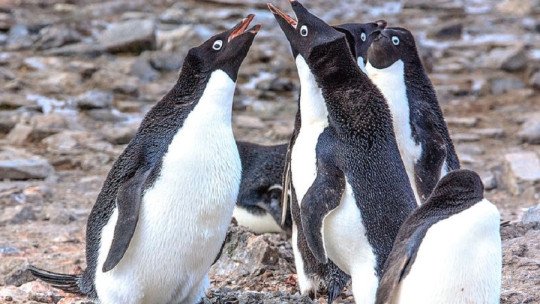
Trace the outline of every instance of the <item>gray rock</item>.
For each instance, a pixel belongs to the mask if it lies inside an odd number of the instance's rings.
[[[460,21],[451,21],[435,27],[435,28],[428,33],[428,37],[435,39],[442,40],[449,40],[460,39],[462,35],[463,31],[463,23]]]
[[[488,172],[482,172],[481,171],[480,176],[484,185],[484,189],[487,190],[491,190],[496,189],[498,185],[497,182],[495,175],[490,171],[486,171]]]
[[[522,220],[523,224],[531,224],[540,223],[540,204],[535,206],[534,206],[527,209],[523,215]]]
[[[76,43],[81,41],[82,36],[79,32],[72,28],[71,28],[64,24],[60,24],[58,25],[52,25],[44,28],[40,30],[38,40],[34,44],[36,48],[42,50],[61,47],[67,44]]]
[[[200,44],[202,40],[197,33],[197,29],[192,25],[183,25],[173,30],[167,31],[158,31],[156,36],[158,47],[160,50],[172,52],[178,52],[181,54],[187,54],[188,50],[193,47]]]
[[[108,51],[114,53],[128,52],[135,53],[139,53],[145,50],[151,49],[155,49],[156,45],[156,23],[152,20],[145,19],[141,20],[129,20],[111,24],[98,38],[99,43]]]
[[[37,115],[31,118],[30,124],[33,128],[33,131],[31,135],[32,139],[38,141],[46,137],[57,133],[69,128],[72,129],[76,126],[70,123],[66,117],[58,113],[50,113],[43,115]]]
[[[495,69],[500,69],[511,72],[518,71],[523,69],[527,66],[528,60],[527,53],[524,46],[516,46],[518,47],[504,48],[497,48],[493,50],[482,60],[483,64],[482,63],[483,67]]]
[[[159,77],[159,73],[153,68],[147,59],[142,56],[139,56],[132,64],[130,68],[130,74],[131,74],[137,77],[144,82],[149,82],[154,80],[158,78]]]
[[[510,76],[505,77],[497,77],[490,79],[491,93],[494,95],[499,95],[507,92],[513,90],[522,89],[525,87],[525,83],[520,79],[516,77]]]
[[[479,128],[481,129],[476,129],[472,130],[473,133],[485,138],[495,138],[499,139],[505,137],[505,133],[503,129],[501,128]]]
[[[155,69],[159,71],[178,71],[181,67],[183,63],[183,55],[177,52],[157,51],[152,52],[145,52],[145,55],[148,56],[151,66]]]
[[[534,118],[530,118],[523,123],[517,135],[522,142],[525,142],[531,144],[540,144],[540,121]]]
[[[480,136],[476,134],[468,133],[455,133],[457,134],[452,134],[451,137],[453,141],[458,143],[463,142],[475,142],[480,140]]]
[[[22,24],[14,24],[10,29],[8,33],[7,48],[9,50],[13,50],[13,51],[27,48],[31,46],[33,42],[32,37],[31,39],[30,33],[27,26]]]
[[[106,127],[102,128],[101,132],[108,142],[116,145],[120,145],[127,144],[135,135],[138,129],[138,124],[131,124],[133,125],[113,127],[115,128]]]
[[[75,101],[78,108],[83,110],[100,109],[111,108],[113,99],[113,94],[109,92],[100,90],[90,90],[78,96]]]
[[[35,279],[32,274],[28,271],[28,264],[24,263],[14,268],[11,272],[7,274],[4,280],[4,284],[7,285],[21,286],[22,284],[35,280]]]
[[[508,153],[504,156],[505,160],[505,172],[504,176],[505,182],[512,194],[517,195],[524,195],[526,199],[533,199],[540,190],[540,160],[534,152],[523,151],[521,152],[516,152]]]
[[[47,160],[38,156],[22,152],[15,150],[5,150],[0,153],[0,179],[22,180],[35,179],[43,179],[53,174],[54,170]]]
[[[477,117],[446,117],[445,119],[446,123],[450,126],[463,127],[471,128],[476,126],[479,120]]]
[[[27,141],[33,131],[32,127],[28,125],[23,123],[19,123],[10,131],[6,138],[7,142],[13,145],[20,145]]]
[[[0,133],[9,133],[11,129],[15,127],[15,125],[19,122],[21,114],[19,112],[15,111],[0,111]]]
[[[71,44],[56,48],[49,49],[43,52],[47,55],[58,56],[71,56],[82,55],[91,57],[95,57],[105,52],[105,48],[103,46],[96,44],[79,43]]]

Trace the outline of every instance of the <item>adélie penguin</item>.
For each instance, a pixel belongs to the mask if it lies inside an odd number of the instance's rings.
[[[373,32],[375,36],[368,50],[366,70],[369,77],[377,86],[386,98],[393,117],[393,124],[400,152],[418,203],[424,202],[430,194],[439,179],[450,171],[460,168],[460,164],[452,142],[432,84],[425,71],[417,51],[413,35],[408,30],[401,28],[387,28],[381,31]]]
[[[293,200],[291,208],[293,216],[293,247],[301,291],[313,290],[317,273],[312,267],[332,261],[343,271],[351,275],[353,295],[357,303],[373,303],[384,263],[390,251],[400,225],[417,205],[401,159],[393,131],[391,115],[383,96],[376,87],[360,69],[352,55],[345,35],[310,13],[297,1],[290,1],[298,21],[273,6],[269,6],[290,43],[296,62],[301,85],[299,115],[300,129],[292,145],[289,168],[290,173],[284,175],[292,188]]]
[[[284,231],[289,233],[291,228],[291,222],[290,213],[286,212],[283,219],[284,225],[281,225],[282,219],[281,201],[282,191],[282,176],[284,168],[285,157],[288,144],[268,145],[269,146],[242,141],[237,141],[238,148],[242,165],[242,178],[236,206],[233,215],[239,225],[245,226],[255,233],[278,232]]]
[[[86,241],[86,270],[80,275],[55,274],[32,267],[31,272],[39,278],[69,292],[76,292],[98,299],[100,303],[194,303],[202,297],[209,284],[207,273],[219,252],[231,219],[241,179],[241,164],[231,125],[232,104],[238,70],[251,45],[260,25],[247,29],[254,16],[250,15],[230,30],[217,34],[199,46],[191,49],[186,57],[177,83],[145,116],[137,133],[113,165],[88,219]]]
[[[483,187],[480,177],[475,172],[467,170],[456,170],[449,173],[439,181],[428,200],[410,215],[401,227],[389,257],[386,262],[383,278],[377,292],[377,304],[492,304],[499,303],[501,283],[502,259],[500,229],[500,215],[496,207],[483,197]]]

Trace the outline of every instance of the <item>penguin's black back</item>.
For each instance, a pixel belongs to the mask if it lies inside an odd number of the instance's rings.
[[[166,152],[174,136],[181,127],[189,114],[197,104],[203,93],[210,76],[209,72],[202,72],[198,65],[199,59],[187,55],[177,83],[145,116],[135,136],[115,162],[109,172],[90,214],[87,225],[86,240],[86,252],[87,266],[81,281],[81,291],[91,297],[97,298],[94,282],[99,250],[102,230],[109,220],[115,208],[115,201],[118,189],[125,180],[132,177],[138,169],[142,167],[153,168],[145,184],[144,189],[150,188],[160,173],[162,158]]]
[[[469,170],[459,169],[449,173],[440,180],[434,189],[430,197],[409,216],[401,227],[397,236],[391,253],[385,264],[383,278],[381,281],[377,294],[377,303],[386,303],[399,282],[406,277],[415,261],[417,253],[422,241],[430,227],[440,221],[466,210],[482,200],[484,188],[481,180],[477,173]]]

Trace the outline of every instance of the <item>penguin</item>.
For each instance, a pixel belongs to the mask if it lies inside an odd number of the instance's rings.
[[[291,142],[290,161],[286,168],[284,192],[289,186],[294,200],[291,206],[293,222],[293,246],[301,293],[315,289],[317,273],[312,268],[332,262],[352,278],[352,290],[356,303],[374,303],[376,292],[384,263],[390,251],[400,225],[416,206],[413,192],[400,156],[393,130],[391,114],[384,98],[377,88],[360,69],[350,51],[345,34],[333,28],[309,12],[297,1],[291,0],[291,5],[297,19],[292,18],[271,4],[269,6],[291,46],[296,63],[300,80],[299,132]]]
[[[374,38],[368,50],[366,69],[369,77],[377,86],[386,98],[393,117],[393,124],[400,152],[402,158],[418,204],[423,203],[430,194],[439,179],[450,171],[460,168],[460,164],[451,139],[440,107],[438,103],[435,91],[425,71],[417,51],[413,35],[408,30],[401,28],[387,28],[381,31],[373,32]]]
[[[367,51],[372,41],[376,35],[372,35],[372,33],[381,31],[387,26],[387,22],[384,20],[378,20],[374,22],[364,23],[350,23],[334,26],[335,29],[344,33],[345,33],[353,56],[356,60],[358,65],[363,73],[368,74],[365,67],[367,59]]]
[[[501,285],[502,255],[500,229],[500,215],[496,207],[483,196],[483,184],[477,173],[469,170],[458,169],[449,173],[440,180],[425,203],[417,208],[407,219],[400,229],[391,253],[386,262],[383,276],[377,294],[377,304],[429,304],[433,303],[448,304],[460,304],[471,303],[494,304],[499,303]]]
[[[284,144],[272,145],[268,146],[242,141],[237,141],[238,148],[242,165],[242,176],[239,193],[236,206],[233,213],[233,218],[235,218],[238,224],[246,227],[257,234],[269,232],[279,233],[281,232],[290,233],[291,225],[290,213],[285,212],[284,225],[281,225],[282,219],[281,201],[282,189],[282,176],[284,168],[285,157],[288,145]]]
[[[238,71],[261,25],[247,29],[255,15],[250,15],[230,30],[218,34],[188,52],[176,84],[145,116],[135,136],[115,162],[106,179],[88,220],[86,239],[86,270],[80,275],[57,274],[31,267],[33,275],[63,290],[84,294],[103,303],[194,303],[200,300],[209,284],[207,273],[219,252],[225,239],[239,189],[241,176],[241,162],[231,126],[232,105]]]

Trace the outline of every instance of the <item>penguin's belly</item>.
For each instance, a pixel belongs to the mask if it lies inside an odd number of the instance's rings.
[[[153,186],[144,192],[138,223],[128,249],[119,264],[107,273],[100,272],[109,248],[117,217],[116,210],[101,234],[103,247],[100,249],[96,277],[96,286],[100,299],[105,303],[163,303],[193,301],[193,293],[200,293],[207,272],[218,253],[225,238],[227,229],[231,219],[240,184],[241,166],[235,142],[229,127],[223,126],[204,134],[177,134],[163,160],[160,176],[156,180]],[[204,140],[192,140],[200,136],[204,136]]]
[[[255,214],[240,206],[236,206],[233,213],[233,216],[236,220],[238,224],[248,228],[255,233],[259,234],[269,232],[281,232],[282,230],[276,221],[269,212],[267,212],[260,214]]]
[[[399,151],[414,194],[416,200],[419,205],[421,201],[416,185],[415,178],[415,166],[420,158],[422,153],[422,149],[421,145],[416,144],[411,131],[410,126],[406,126],[394,124],[394,130],[396,130],[396,139],[398,146]],[[408,124],[408,121],[405,123]]]
[[[328,214],[323,221],[323,235],[325,247],[328,256],[340,269],[353,276],[353,280],[355,279],[353,274],[358,275],[366,270],[368,275],[374,275],[376,266],[376,258],[371,246],[366,236],[365,228],[362,220],[361,213],[356,203],[352,188],[347,180],[343,196],[339,206]]]
[[[435,224],[427,232],[418,250],[416,258],[408,274],[400,285],[399,295],[394,303],[399,304],[413,303],[418,304],[438,303],[443,304],[468,304],[472,303],[485,304],[499,303],[502,258],[499,225],[500,217],[496,207],[485,199],[472,207]]]

